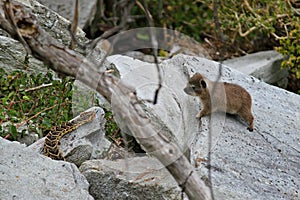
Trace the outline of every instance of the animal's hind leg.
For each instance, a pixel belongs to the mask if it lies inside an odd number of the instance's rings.
[[[254,127],[254,117],[251,112],[251,110],[247,109],[242,109],[239,113],[239,115],[243,118],[245,122],[247,122],[249,126],[248,129],[251,133],[253,131]]]

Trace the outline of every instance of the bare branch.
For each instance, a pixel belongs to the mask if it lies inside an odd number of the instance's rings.
[[[33,91],[48,87],[54,85],[51,83],[47,83],[49,84],[43,84],[36,87],[30,88],[25,90],[25,92]]]
[[[238,24],[238,28],[239,34],[241,37],[245,37],[252,32],[258,28],[256,26],[252,27],[245,32],[243,34],[242,29],[242,27],[237,13],[235,11],[235,16],[237,20]]]
[[[212,180],[211,161],[211,157],[212,151],[211,153],[212,145],[212,129],[213,131],[212,122],[212,115],[210,115],[209,129],[208,140],[208,177],[210,192],[211,198],[214,200],[214,193]],[[213,13],[214,21],[217,33],[218,40],[224,43],[225,37],[222,31],[221,30],[221,26],[219,21],[218,10],[218,0],[214,0],[213,3]],[[220,60],[219,65],[219,72],[216,80],[214,85],[213,86],[211,94],[211,101],[213,101],[216,89],[216,86],[219,81],[220,81],[222,74],[222,64],[224,57],[224,51],[222,47],[218,51]]]
[[[34,115],[25,120],[15,126],[18,128],[25,124],[29,121],[35,118],[44,112],[52,109],[58,106],[58,104],[54,104],[53,106],[45,108],[42,110],[38,112]]]
[[[155,30],[151,27],[155,27],[154,26],[153,18],[147,7],[145,0],[143,1],[144,5],[144,6],[137,0],[135,0],[136,4],[141,8],[146,15],[148,22],[150,26],[150,36],[153,49],[154,59],[155,62],[158,75],[158,87],[155,91],[153,102],[154,106],[157,103],[158,97],[159,92],[162,87],[162,80],[160,68],[158,62],[158,42],[155,36],[156,35],[154,32]]]
[[[238,21],[239,31],[240,36],[244,37],[246,36],[253,31],[259,28],[259,27],[256,26],[252,27],[244,33],[242,33],[242,30],[241,25],[238,18],[237,13],[235,13],[235,17],[236,17]],[[259,14],[256,13],[250,5],[248,1],[246,0],[244,0],[244,4],[249,11],[259,20],[263,19],[262,18]],[[283,39],[287,39],[289,35],[288,34],[284,37],[279,36],[273,32],[271,34],[275,39],[279,40]],[[288,16],[287,14],[280,14],[282,15],[277,15],[275,19],[273,18],[268,19],[267,22],[270,22],[278,18],[280,18]],[[258,22],[260,23],[258,24],[266,29],[268,29],[262,22]]]

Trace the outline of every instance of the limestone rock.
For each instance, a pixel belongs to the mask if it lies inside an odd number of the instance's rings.
[[[87,111],[96,110],[96,118],[90,123],[88,123],[78,128],[78,129],[71,133],[66,137],[62,138],[61,143],[62,148],[61,149],[65,156],[67,161],[75,163],[78,167],[84,161],[88,159],[93,159],[101,157],[103,152],[104,152],[110,147],[110,143],[105,137],[105,122],[104,116],[105,114],[102,108],[98,107],[94,107],[87,110]]]
[[[44,0],[37,0],[37,1],[51,9],[70,21],[72,21],[74,13],[75,5],[75,1],[71,0],[63,0],[65,1],[57,0],[50,0],[52,1]],[[82,28],[86,22],[93,9],[93,7],[95,3],[95,1],[93,1],[79,0],[79,22],[78,26]]]
[[[42,62],[29,56],[29,63],[31,64],[27,65],[25,63],[25,58],[26,52],[22,44],[15,40],[8,37],[2,36],[0,34],[0,65],[5,71],[10,72],[17,69],[21,70],[25,70],[27,68],[29,71],[44,72],[47,70],[42,68],[43,64]]]
[[[67,46],[69,45],[71,39],[71,35],[69,33],[69,27],[71,23],[70,21],[55,12],[47,7],[34,0],[30,0],[30,5],[33,9],[33,12],[36,16],[39,22],[39,23],[45,30],[48,33],[53,37],[57,39],[58,39],[58,41]],[[79,27],[77,30],[76,37],[78,41],[82,43],[87,41],[87,38],[85,38],[85,34]]]
[[[46,72],[47,70],[46,66],[40,61],[30,56],[27,64],[25,64],[25,58],[26,52],[22,44],[15,40],[10,38],[2,31],[0,31],[0,65],[7,71],[11,71],[17,69],[30,71],[37,72]],[[53,11],[34,0],[17,0],[27,6],[31,8],[36,16],[40,25],[44,28],[46,32],[63,44],[67,46],[69,45],[71,38],[69,32],[69,28],[70,22]],[[84,32],[79,28],[77,32],[76,37],[81,44],[89,40],[85,36]],[[74,49],[79,52],[83,51],[77,47]],[[3,3],[1,0],[0,4],[1,8]]]
[[[78,171],[77,167],[73,164],[61,161],[54,161],[49,158],[42,156],[35,152],[16,142],[10,142],[0,137],[0,150],[1,154],[0,159],[0,200],[21,199],[43,199],[47,200],[60,199],[93,199],[93,197],[89,195],[88,191],[89,185],[84,176]]]
[[[221,80],[239,84],[251,94],[253,102],[253,110],[255,118],[255,129],[253,133],[247,132],[245,123],[239,118],[235,116],[213,113],[211,120],[205,116],[201,121],[194,119],[201,106],[198,99],[187,95],[183,91],[189,75],[198,72],[202,73],[212,80],[217,78],[219,64],[203,58],[179,55],[169,60],[163,61],[160,65],[160,72],[162,79],[162,88],[159,93],[157,105],[153,105],[151,101],[158,86],[158,73],[155,65],[146,63],[123,56],[113,56],[108,59],[115,65],[123,82],[137,89],[137,96],[142,100],[145,111],[159,132],[163,134],[169,139],[179,144],[183,151],[191,150],[190,159],[200,176],[207,180],[207,151],[212,151],[212,161],[211,165],[213,181],[213,186],[219,199],[299,199],[299,177],[300,159],[299,154],[300,96],[272,86],[271,86],[255,78],[241,73],[233,69],[223,66]],[[14,195],[28,199],[46,199],[50,197],[62,199],[92,199],[87,194],[87,184],[78,173],[75,166],[61,161],[54,161],[33,152],[28,148],[0,139],[0,192],[0,199],[11,199]],[[99,167],[95,172],[90,168],[80,168],[86,175],[91,184],[97,184],[90,174],[94,174],[98,182],[105,180],[111,187],[103,190],[107,193],[120,183],[122,193],[117,197],[124,198],[134,198],[138,195],[143,195],[139,181],[144,179],[130,179],[136,181],[131,183],[124,179],[118,179],[118,174]],[[63,43],[67,45],[70,39],[67,29],[69,22],[60,17],[52,11],[34,1],[26,1],[29,6],[33,7],[41,25],[53,36]],[[1,50],[12,50],[8,55],[0,51],[1,56],[16,54],[16,57],[10,57],[10,60],[17,60],[22,68],[22,54],[15,46],[6,42],[17,43],[10,39],[5,39],[0,39]],[[79,148],[89,154],[81,156],[85,158],[92,154],[90,146],[90,137],[83,139],[89,143],[79,143]],[[149,164],[145,161],[137,162],[134,157],[127,165],[132,169],[143,163],[144,168]],[[96,166],[111,166],[115,170],[115,165],[125,161],[111,162],[100,160]],[[210,129],[212,133],[212,148],[208,150],[208,135]],[[128,193],[124,190],[132,191],[132,187],[137,189],[141,194]],[[159,186],[153,191],[158,191],[162,195],[159,191],[178,191],[166,188],[159,190]],[[36,143],[37,151],[43,145],[41,140]],[[70,197],[61,191],[69,191],[72,187]],[[164,179],[159,179],[158,184],[165,185]],[[91,58],[97,58],[97,53],[91,54]],[[84,36],[81,40],[79,30],[79,40],[86,41]],[[52,185],[54,185],[54,189],[46,189]],[[72,176],[81,178],[75,181]],[[75,135],[69,134],[70,139]],[[62,150],[67,152],[64,148],[62,143]],[[77,185],[84,185],[81,189]],[[117,94],[112,98],[118,98]],[[163,174],[156,177],[164,177]],[[107,180],[107,176],[113,178]],[[144,190],[150,190],[146,186]],[[32,69],[37,70],[35,65]],[[66,170],[71,173],[65,174]],[[121,127],[122,122],[118,121]],[[36,181],[37,185],[32,186]],[[0,62],[1,66],[6,66]],[[149,176],[151,182],[151,172]],[[264,77],[260,78],[266,81]]]
[[[153,158],[145,157],[137,157],[135,158],[121,159],[116,161],[102,160],[93,160],[87,161],[80,166],[80,170],[88,180],[90,184],[90,194],[96,199],[137,199],[145,199],[153,200],[168,199],[172,200],[181,199],[181,192],[174,179],[160,162]]]
[[[281,69],[281,63],[283,60],[283,56],[279,53],[275,51],[271,50],[270,51],[266,51],[249,54],[245,56],[224,61],[224,64],[230,67],[249,75],[251,75],[267,83],[278,86],[282,88],[286,88],[288,81],[288,69]]]
[[[158,96],[158,101],[155,106],[148,101],[153,99],[155,90],[158,84],[157,71],[155,65],[139,61],[128,57],[115,55],[107,59],[114,64],[120,73],[121,81],[135,88],[138,96],[143,103],[144,108],[150,117],[152,123],[156,125],[160,133],[164,133],[169,139],[179,143],[184,152],[187,148],[191,148],[191,161],[197,169],[200,177],[207,177],[208,134],[210,129],[212,134],[212,160],[211,167],[214,187],[224,199],[298,199],[300,181],[298,177],[300,164],[299,149],[300,137],[299,133],[300,117],[300,96],[267,84],[253,77],[249,76],[223,65],[221,80],[241,85],[251,94],[255,119],[255,129],[253,133],[248,132],[246,123],[240,117],[216,113],[210,117],[203,117],[200,121],[194,118],[201,107],[199,99],[186,95],[183,91],[189,75],[198,71],[212,80],[216,80],[219,72],[219,64],[203,58],[179,55],[160,64],[160,72],[162,76],[162,88]]]

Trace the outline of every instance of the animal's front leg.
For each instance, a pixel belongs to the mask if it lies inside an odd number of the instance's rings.
[[[196,118],[200,119],[204,116],[209,114],[210,113],[209,110],[204,108],[205,109],[200,110],[200,111],[196,116]]]

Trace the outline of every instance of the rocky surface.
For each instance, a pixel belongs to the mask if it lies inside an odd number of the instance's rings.
[[[51,9],[56,12],[63,17],[70,21],[72,21],[74,13],[75,3],[75,1],[73,0],[66,0],[62,1],[60,0],[50,0],[52,1],[46,0],[37,0],[37,1]],[[93,7],[96,1],[93,1],[79,0],[79,21],[78,25],[82,28],[88,19],[93,9]]]
[[[181,191],[173,177],[171,176],[160,162],[153,158],[147,157],[134,157],[136,158],[120,159],[115,161],[103,160],[93,160],[85,162],[81,165],[80,170],[87,179],[91,185],[90,190],[91,195],[96,199],[137,199],[135,200],[142,199],[157,200],[164,199],[181,200]]]
[[[252,134],[246,130],[247,125],[238,117],[219,113],[213,114],[210,121],[208,116],[203,118],[200,123],[194,117],[201,107],[198,99],[185,95],[182,90],[186,83],[188,75],[196,72],[200,72],[212,80],[217,78],[219,64],[203,58],[179,55],[170,60],[162,62],[161,67],[163,86],[158,98],[158,102],[155,106],[149,103],[145,103],[145,109],[160,119],[159,123],[152,118],[153,123],[162,124],[163,129],[168,129],[172,134],[168,136],[178,142],[185,151],[186,147],[191,147],[191,161],[197,167],[200,176],[207,177],[206,168],[206,161],[208,149],[208,135],[210,129],[212,134],[212,176],[216,191],[227,199],[299,199],[299,186],[300,149],[299,145],[300,137],[299,133],[300,115],[300,96],[267,84],[253,77],[248,76],[223,65],[221,80],[238,84],[245,88],[252,95],[253,111],[255,118],[255,129]],[[143,63],[128,57],[120,56],[113,56],[108,59],[115,64],[123,81],[135,88],[140,99],[147,100],[152,99],[158,82],[156,67],[148,63]]]
[[[184,94],[183,89],[187,82],[187,72],[184,67],[176,65],[167,65],[165,61],[160,64],[163,83],[158,100],[156,105],[147,101],[153,101],[155,91],[158,86],[158,79],[156,66],[150,63],[146,63],[129,57],[115,55],[117,56],[111,56],[107,59],[116,66],[116,69],[119,73],[122,81],[126,84],[136,89],[138,97],[142,100],[144,100],[145,108],[148,115],[152,120],[152,122],[157,128],[157,132],[162,133],[165,137],[178,143],[184,152],[188,149],[189,145],[193,139],[192,135],[194,135],[193,129],[189,129],[189,124],[187,123],[195,119],[193,115],[187,114],[192,112],[195,108],[189,106],[194,100]],[[119,98],[118,93],[117,95],[112,97],[112,109],[114,109],[114,97]],[[185,137],[188,135],[192,137]],[[118,124],[122,127],[121,123]]]
[[[217,187],[227,192],[229,198],[254,199],[295,199],[299,198],[299,187],[300,181],[298,177],[299,171],[300,155],[299,157],[300,148],[299,144],[300,138],[299,132],[300,116],[300,96],[269,85],[256,79],[237,72],[231,68],[224,67],[222,72],[224,81],[236,83],[244,87],[252,95],[253,109],[255,120],[255,130],[252,134],[246,130],[244,124],[236,117],[228,116],[219,120],[215,120],[215,124],[212,130],[213,136],[212,154],[213,180]],[[179,58],[175,60],[178,64],[190,61],[191,69],[205,74],[210,77],[217,74],[218,70],[216,64],[213,68],[210,61],[205,60],[185,57],[185,59]],[[209,151],[204,143],[208,140],[205,139],[209,129],[208,122],[204,119],[202,123],[204,122],[200,136],[192,144],[192,149],[193,160],[205,158],[205,152]],[[239,190],[235,190],[238,186]]]
[[[94,199],[88,192],[89,185],[84,176],[80,173],[75,165],[67,162],[59,161],[54,161],[33,151],[18,143],[8,141],[0,137],[0,150],[1,154],[0,159],[0,200],[19,199],[43,199],[48,200],[59,199],[63,199],[67,200],[72,199]]]
[[[17,69],[22,70],[28,69],[30,71],[43,72],[47,71],[41,67],[44,64],[40,61],[31,57],[29,59],[29,63],[31,64],[27,65],[25,63],[25,58],[26,52],[23,46],[17,41],[11,38],[3,36],[0,35],[0,65],[5,71],[10,72]]]
[[[251,133],[246,130],[246,125],[239,117],[221,114],[213,114],[211,120],[204,116],[201,122],[194,117],[202,106],[196,98],[186,95],[183,91],[189,75],[199,71],[212,80],[217,79],[218,71],[218,63],[202,58],[179,55],[169,60],[163,61],[160,65],[162,81],[162,88],[159,94],[157,104],[153,105],[149,100],[153,100],[154,92],[158,85],[157,68],[152,64],[146,63],[123,56],[114,56],[107,59],[113,63],[117,73],[125,83],[136,88],[139,97],[143,102],[147,114],[156,126],[159,132],[164,134],[171,140],[178,142],[184,152],[190,151],[190,160],[203,180],[207,180],[207,165],[208,139],[209,129],[212,133],[212,161],[211,165],[214,190],[217,199],[299,199],[300,138],[299,134],[300,118],[300,96],[267,84],[253,77],[241,73],[223,65],[222,80],[242,85],[251,94],[253,101],[253,110],[255,118],[255,130]],[[25,199],[92,199],[87,193],[88,185],[74,165],[61,161],[54,161],[33,151],[32,147],[26,148],[16,143],[9,142],[0,138],[0,199],[9,199],[21,197]],[[145,157],[113,161],[101,160],[87,161],[82,164],[81,170],[90,182],[91,194],[102,198],[101,193],[96,193],[97,187],[109,197],[117,197],[121,199],[132,199],[155,193],[159,197],[173,199],[178,197],[179,191],[176,184],[167,172],[160,168],[156,171],[146,170],[159,165],[154,159]],[[67,45],[69,41],[67,31],[68,22],[53,12],[33,1],[26,1],[29,6],[33,6],[37,15],[41,19],[41,23],[47,31],[63,43]],[[25,58],[24,52],[20,49],[16,41],[6,38],[0,38],[0,44],[6,44],[0,50],[1,60],[1,66],[13,66],[18,64],[22,67],[22,54]],[[104,137],[93,134],[82,140],[89,142]],[[100,49],[89,54],[93,60],[99,60]],[[90,146],[80,145],[79,152],[91,152]],[[21,58],[2,59],[7,56],[13,54]],[[35,70],[38,63],[34,66],[30,62],[28,66]],[[69,139],[78,139],[71,134]],[[42,141],[37,144],[41,148]],[[109,187],[98,183],[106,183]],[[7,65],[7,59],[12,61]]]
[[[224,64],[239,71],[246,74],[251,75],[267,83],[283,88],[287,88],[288,78],[288,69],[281,69],[281,63],[284,59],[282,55],[276,51],[269,50],[271,51],[266,51],[249,54],[245,56],[231,59],[224,61]]]
[[[48,70],[44,64],[30,55],[27,62],[26,57],[26,52],[22,44],[15,40],[8,37],[6,33],[0,30],[0,66],[7,71],[11,71],[14,69],[26,70],[32,72],[44,72]],[[55,38],[64,45],[68,46],[70,42],[71,38],[69,32],[69,28],[70,22],[56,13],[50,9],[33,0],[17,0],[20,2],[33,9],[33,11],[37,18],[40,24],[46,31],[48,33]],[[83,36],[85,36],[84,32],[79,28],[76,36],[81,44],[89,40]],[[76,47],[75,50],[82,52],[82,50]],[[3,3],[1,0],[0,4],[1,8]]]

